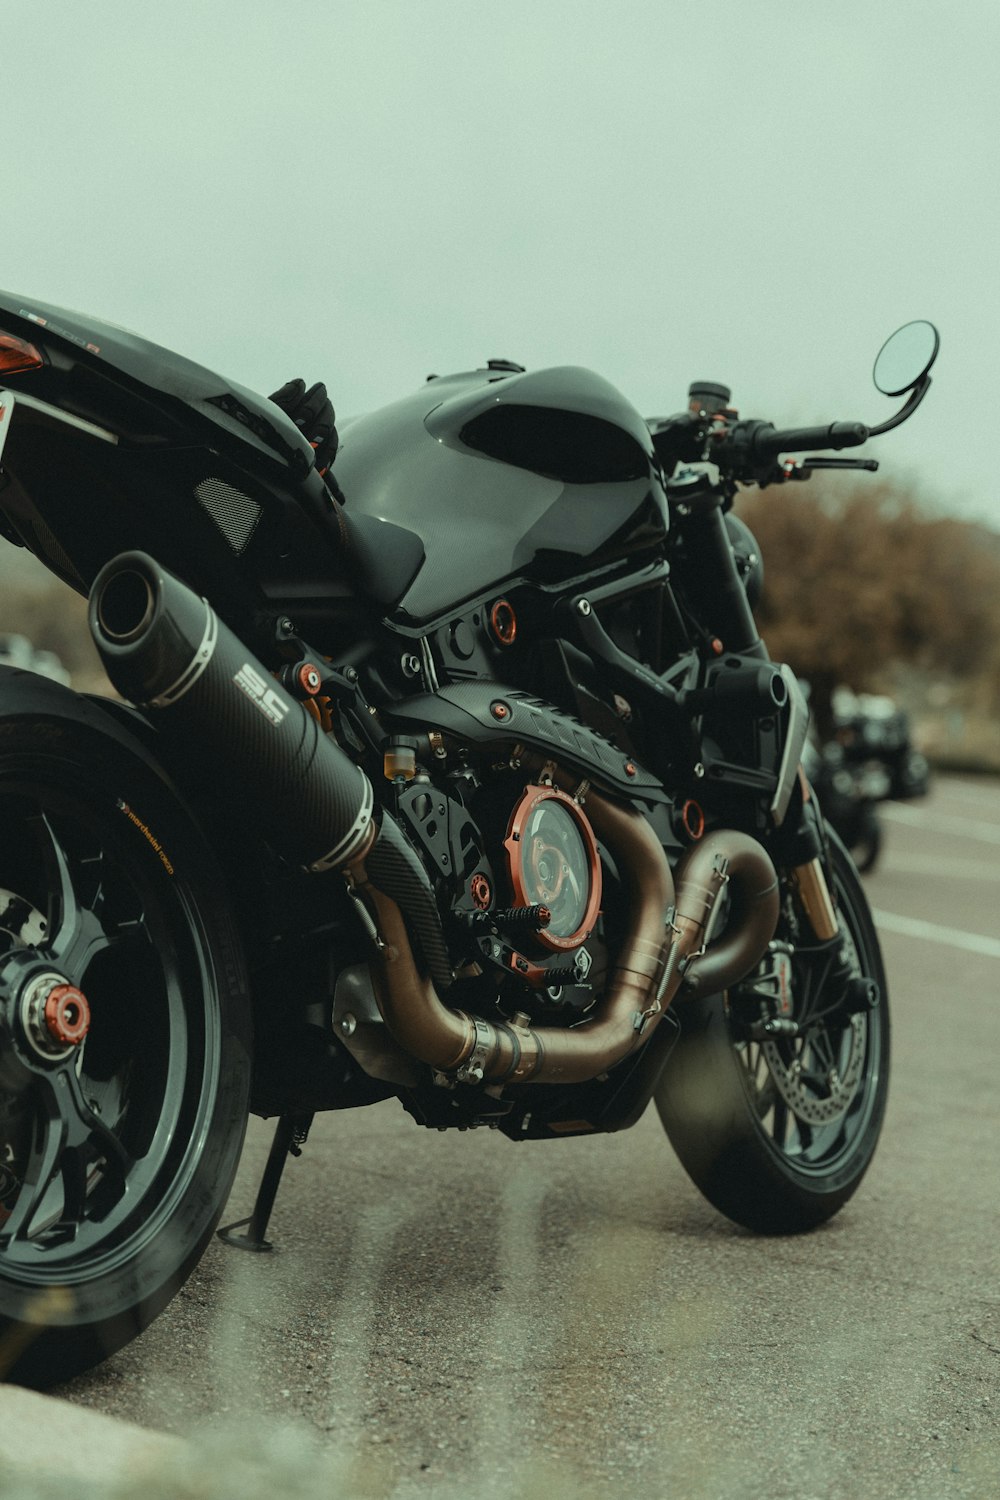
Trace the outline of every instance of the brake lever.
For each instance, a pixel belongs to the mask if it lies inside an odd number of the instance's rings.
[[[804,469],[854,469],[877,473],[880,461],[873,459],[810,456],[803,459],[800,466]]]
[[[762,488],[767,483],[794,481],[800,482],[810,480],[813,470],[859,470],[871,472],[878,472],[879,462],[873,459],[856,459],[832,457],[811,456],[799,461],[787,459],[769,473],[765,480],[757,479]]]

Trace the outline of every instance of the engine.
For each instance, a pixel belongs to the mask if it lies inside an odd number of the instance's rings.
[[[606,972],[607,916],[601,907],[606,893],[614,907],[614,882],[603,870],[598,840],[586,811],[587,784],[581,780],[572,792],[560,789],[553,780],[554,766],[538,768],[532,778],[516,763],[486,770],[484,781],[468,766],[436,786],[425,771],[395,790],[395,813],[401,829],[418,851],[435,892],[453,977],[447,987],[449,1002],[479,1013],[511,1019],[519,1013],[564,1024],[587,1014],[601,993]]]
[[[379,1017],[393,1041],[376,1075],[393,1082],[393,1067],[430,1073],[449,1088],[480,1086],[497,1097],[525,1085],[573,1085],[599,1078],[645,1045],[680,987],[723,988],[755,966],[774,931],[779,905],[774,868],[760,843],[735,830],[714,830],[691,847],[673,872],[659,838],[632,798],[665,795],[661,785],[600,736],[524,692],[481,683],[454,684],[392,708],[393,728],[384,743],[384,782],[377,799],[368,775],[275,680],[207,604],[147,554],[130,552],[105,565],[91,593],[91,628],[110,676],[123,694],[162,715],[233,772],[260,809],[261,823],[285,858],[312,872],[340,874],[372,943],[357,986],[358,1002],[365,1001],[368,975]],[[343,1010],[339,981],[333,1011],[348,1045],[361,1029],[357,1015]],[[722,937],[707,944],[725,891],[731,915]]]
[[[733,831],[711,833],[683,856],[675,877],[651,825],[636,807],[609,797],[557,763],[530,752],[474,768],[466,761],[437,787],[427,773],[397,778],[395,815],[385,814],[380,835],[348,875],[353,893],[377,938],[380,961],[373,966],[378,1013],[407,1061],[428,1064],[438,1084],[480,1086],[497,1098],[525,1084],[574,1085],[602,1077],[648,1041],[696,957],[707,975],[724,984],[753,967],[773,931],[777,910],[776,882],[770,861],[757,842]],[[729,887],[735,919],[703,959],[719,897]]]

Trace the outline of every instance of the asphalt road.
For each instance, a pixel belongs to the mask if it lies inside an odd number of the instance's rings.
[[[395,1103],[318,1119],[302,1159],[289,1163],[272,1224],[277,1253],[255,1257],[214,1244],[174,1304],[139,1342],[58,1394],[128,1420],[182,1434],[246,1418],[258,1427],[295,1420],[324,1449],[346,1495],[771,1497],[801,1500],[992,1497],[1000,1493],[1000,1258],[998,1246],[1000,1066],[1000,784],[939,778],[925,802],[887,808],[884,858],[866,883],[881,924],[893,1002],[894,1062],[889,1116],[875,1163],[857,1196],[831,1224],[808,1237],[762,1240],[729,1225],[699,1197],[674,1158],[654,1113],[620,1136],[514,1145],[490,1132],[436,1134],[419,1130]],[[271,1126],[254,1121],[229,1216],[249,1213]]]

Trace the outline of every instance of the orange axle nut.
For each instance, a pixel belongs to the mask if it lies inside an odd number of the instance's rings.
[[[76,1045],[83,1041],[89,1030],[91,1015],[88,1003],[82,992],[77,987],[67,983],[53,987],[46,999],[43,1011],[44,1021],[48,1032],[55,1041],[66,1046]]]

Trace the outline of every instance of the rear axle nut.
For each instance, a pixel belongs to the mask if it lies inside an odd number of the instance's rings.
[[[30,979],[23,989],[18,1005],[23,1037],[37,1054],[49,1062],[66,1058],[81,1044],[89,1031],[91,1016],[89,1005],[82,991],[56,972],[45,972]]]
[[[45,1002],[43,1013],[48,1032],[59,1045],[77,1046],[87,1034],[90,1024],[90,1014],[88,1002],[82,992],[77,987],[70,984],[56,985],[50,992]]]

